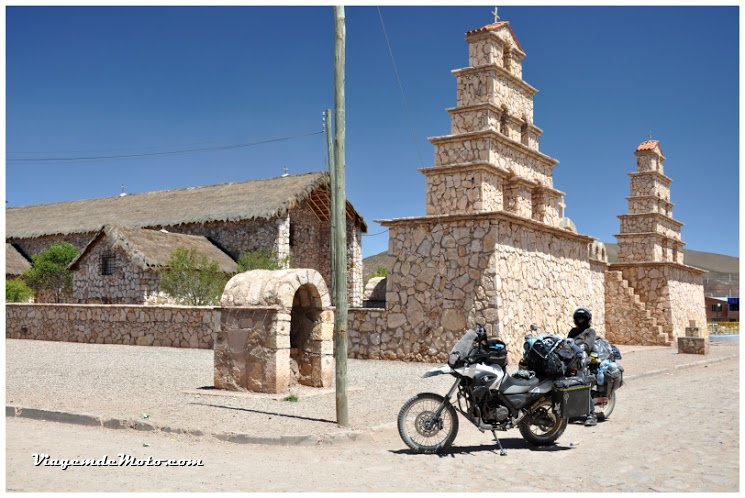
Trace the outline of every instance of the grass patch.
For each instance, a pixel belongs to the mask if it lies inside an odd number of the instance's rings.
[[[281,399],[284,401],[293,402],[295,402],[299,401],[300,400],[296,394],[291,394],[285,397]]]

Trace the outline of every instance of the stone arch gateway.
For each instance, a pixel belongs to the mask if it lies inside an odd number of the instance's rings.
[[[236,275],[227,283],[222,297],[221,330],[216,335],[214,348],[215,388],[276,393],[286,392],[295,383],[318,387],[331,386],[334,368],[333,349],[333,312],[327,287],[320,273],[311,269],[255,270]]]

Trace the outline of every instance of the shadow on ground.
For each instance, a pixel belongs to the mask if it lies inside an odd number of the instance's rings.
[[[246,412],[266,415],[296,419],[319,422],[328,423],[336,425],[336,421],[327,419],[309,417],[273,412],[249,409],[208,403],[192,402],[191,405],[198,405],[216,408]]]
[[[534,446],[529,444],[521,438],[500,439],[502,446],[505,450],[516,449],[527,449],[531,451],[544,452],[550,452],[570,450],[574,448],[568,446],[563,446],[556,444],[545,446]],[[499,449],[495,442],[490,444],[463,446],[452,446],[436,454],[439,457],[455,456],[461,454],[473,454],[479,452],[491,452],[499,455]],[[399,450],[389,450],[390,453],[405,455],[421,455],[408,448]]]

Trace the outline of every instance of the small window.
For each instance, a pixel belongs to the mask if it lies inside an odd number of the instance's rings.
[[[507,122],[508,114],[507,109],[503,106],[502,111],[500,118],[500,133],[507,136],[508,132]]]
[[[529,144],[529,139],[528,126],[527,121],[522,124],[521,129],[521,143],[524,145],[528,146]]]
[[[113,275],[115,266],[115,255],[112,253],[106,253],[101,256],[100,265],[100,275]]]

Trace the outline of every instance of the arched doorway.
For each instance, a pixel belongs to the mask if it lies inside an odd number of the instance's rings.
[[[215,386],[224,389],[247,389],[260,392],[286,392],[291,384],[298,383],[315,387],[331,386],[334,368],[333,345],[333,327],[334,315],[327,287],[320,272],[310,269],[287,269],[283,270],[254,270],[234,275],[226,285],[221,301],[222,306],[220,331],[216,332],[214,346]]]
[[[314,351],[314,341],[322,322],[321,317],[323,309],[318,289],[312,284],[308,283],[299,287],[294,295],[291,312],[290,337],[290,367],[295,381],[304,385],[314,385],[318,383],[313,381],[313,360],[314,354],[320,354],[320,351]]]

